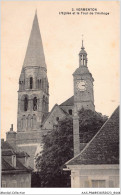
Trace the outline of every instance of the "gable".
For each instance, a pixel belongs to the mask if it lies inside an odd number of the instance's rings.
[[[59,105],[62,106],[73,106],[74,104],[74,96],[71,97],[61,104]]]
[[[43,124],[43,128],[41,129],[47,129],[52,130],[53,129],[53,125],[56,125],[58,123],[57,120],[60,119],[58,120],[62,119],[66,116],[66,112],[65,114],[64,111],[56,104],[52,109],[48,116],[44,122]]]

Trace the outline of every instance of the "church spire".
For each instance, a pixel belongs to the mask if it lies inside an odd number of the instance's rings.
[[[34,18],[31,32],[29,40],[27,49],[24,61],[23,67],[29,67],[34,66],[41,67],[46,69],[46,65],[45,60],[43,46],[40,32],[39,25],[37,15],[37,11],[36,9]]]

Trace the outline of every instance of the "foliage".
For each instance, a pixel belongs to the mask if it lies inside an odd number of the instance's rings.
[[[31,186],[34,188],[41,187],[41,177],[39,173],[37,172],[32,172],[31,179]]]
[[[63,171],[63,167],[65,163],[73,157],[73,120],[71,116],[67,117],[63,120],[58,122],[58,128],[55,129],[50,133],[43,137],[43,144],[44,142],[43,151],[37,156],[36,161],[37,169],[39,172],[41,179],[41,187],[70,187],[70,171]],[[92,111],[90,110],[84,110],[82,109],[79,113],[79,123],[80,139],[81,143],[88,143],[104,123],[107,119],[107,117],[100,114]]]

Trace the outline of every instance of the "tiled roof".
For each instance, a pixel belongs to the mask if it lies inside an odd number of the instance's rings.
[[[73,106],[74,104],[74,96],[71,97],[61,104],[59,105],[60,107],[63,106]]]
[[[23,166],[25,165],[21,163],[18,158],[22,157],[25,158],[25,156],[29,156],[26,152],[22,151],[21,152],[17,151],[15,151],[11,145],[6,141],[4,141],[4,143],[3,141],[1,145],[2,151],[2,171],[6,172],[7,171],[29,171],[33,170],[29,167]],[[13,167],[12,164],[12,155],[16,155],[16,167]]]
[[[7,141],[3,141],[1,144],[1,149],[13,149],[13,148]]]
[[[15,168],[11,166],[7,161],[6,163],[6,161],[2,156],[2,170],[5,171],[11,170],[15,170]]]
[[[16,160],[16,165],[15,169],[17,170],[21,170],[23,171],[30,170],[22,164],[17,158]]]
[[[2,156],[10,156],[16,154],[12,149],[7,149],[9,150],[2,150]]]
[[[72,159],[67,162],[66,165],[80,165],[102,164],[119,164],[119,106],[105,123],[102,127],[93,138],[86,146],[79,155],[78,155]]]
[[[29,156],[26,152],[22,151],[18,152],[16,152],[17,157],[20,157],[18,158],[28,156],[29,158]]]

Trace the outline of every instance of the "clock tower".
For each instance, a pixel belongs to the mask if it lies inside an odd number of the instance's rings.
[[[77,108],[77,111],[81,110],[82,108],[87,109],[89,109],[93,111],[95,110],[94,102],[93,85],[94,80],[91,73],[90,73],[88,68],[87,65],[87,53],[83,45],[83,39],[82,41],[82,45],[81,50],[79,54],[79,66],[73,74],[74,84],[74,106],[78,107]]]

